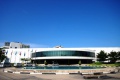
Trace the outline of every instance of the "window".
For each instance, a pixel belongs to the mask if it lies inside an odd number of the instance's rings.
[[[94,57],[95,53],[84,51],[41,51],[43,52],[39,52],[33,53],[33,56],[31,57],[36,57],[34,56],[38,57],[44,57],[57,56],[79,56],[83,57],[81,56],[86,57]],[[34,54],[35,54],[36,55],[34,55]]]
[[[5,46],[10,46],[10,42],[5,42]]]

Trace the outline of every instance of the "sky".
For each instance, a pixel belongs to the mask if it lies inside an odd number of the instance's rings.
[[[63,46],[64,47],[120,47],[120,0],[0,0],[0,46],[4,45],[4,42],[20,42],[25,44],[29,44],[32,47],[53,47],[59,45]]]

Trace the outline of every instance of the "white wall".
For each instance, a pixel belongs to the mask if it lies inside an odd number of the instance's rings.
[[[20,43],[11,42],[10,44],[10,48],[14,48],[15,50],[15,47],[20,48],[22,47],[22,44]]]
[[[10,59],[9,62],[12,63],[22,63],[21,58],[30,58],[31,54],[31,49],[6,49],[6,53],[7,51],[9,52],[5,55]],[[25,53],[25,57],[24,55]],[[11,55],[11,53],[12,53],[12,54]],[[20,56],[20,54],[21,54],[21,55]]]

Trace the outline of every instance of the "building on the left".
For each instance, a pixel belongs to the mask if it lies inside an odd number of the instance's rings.
[[[3,47],[1,47],[7,49],[14,48],[12,49],[23,48],[30,48],[30,45],[28,45],[18,42],[5,42]]]
[[[7,56],[7,58],[6,58],[1,63],[21,63],[21,60],[20,60],[21,58],[25,58],[25,57],[20,57],[18,58],[18,56],[15,56],[13,57],[14,54],[17,55],[18,51],[16,51],[16,49],[20,49],[21,50],[21,49],[29,49],[30,48],[30,45],[27,45],[19,42],[5,42],[4,45],[1,47],[0,48],[2,48],[2,50],[5,53],[5,56]],[[21,52],[19,53],[21,55],[22,54]],[[14,61],[12,61],[12,58]],[[19,59],[19,62],[18,62]],[[26,54],[24,53],[24,54]],[[10,55],[12,55],[10,56]],[[12,51],[11,50],[12,50]],[[10,52],[11,51],[11,52]],[[16,62],[17,61],[17,62]]]

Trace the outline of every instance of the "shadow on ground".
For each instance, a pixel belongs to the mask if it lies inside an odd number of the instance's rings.
[[[87,80],[120,80],[120,78],[113,77],[109,76],[103,76],[99,78],[95,77],[92,77],[88,79],[84,79]]]

